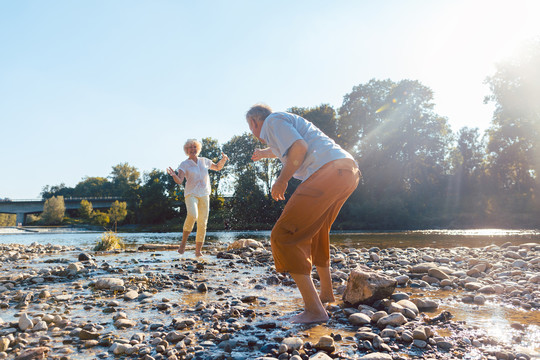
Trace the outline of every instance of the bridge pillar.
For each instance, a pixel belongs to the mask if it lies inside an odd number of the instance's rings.
[[[18,226],[20,224],[24,225],[25,223],[25,213],[16,213],[16,226]]]

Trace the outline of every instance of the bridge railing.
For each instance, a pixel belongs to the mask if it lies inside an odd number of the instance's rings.
[[[123,200],[123,197],[115,196],[109,196],[105,197],[64,197],[64,201],[71,201],[92,200]],[[44,202],[45,200],[41,198],[37,199],[12,199],[7,198],[3,199],[0,199],[0,202]]]

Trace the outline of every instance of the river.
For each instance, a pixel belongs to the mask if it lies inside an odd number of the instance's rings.
[[[464,246],[473,248],[491,245],[501,245],[510,241],[513,245],[531,242],[540,242],[540,230],[475,229],[477,230],[429,230],[407,231],[332,231],[331,236],[331,244],[338,246],[344,246],[356,248],[365,248],[378,247],[382,249],[392,247],[405,248],[410,247],[421,248],[425,247],[440,248],[447,248]],[[34,232],[16,231],[3,231],[0,227],[0,244],[10,243],[29,244],[36,242],[43,244],[60,244],[85,248],[94,246],[102,234],[98,232],[74,231],[52,228],[33,229]],[[173,244],[178,243],[181,237],[181,233],[118,233],[128,245],[136,246],[143,244]],[[206,244],[222,243],[226,244],[242,238],[252,238],[258,240],[270,239],[270,231],[217,231],[207,233]]]

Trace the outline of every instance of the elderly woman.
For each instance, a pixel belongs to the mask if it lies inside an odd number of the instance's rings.
[[[184,194],[187,211],[187,215],[183,227],[183,233],[182,242],[178,251],[182,255],[185,251],[187,239],[193,228],[196,221],[197,223],[196,242],[195,255],[198,257],[202,256],[201,250],[204,243],[209,210],[209,196],[211,192],[210,182],[208,170],[220,171],[228,159],[227,155],[223,153],[220,161],[216,164],[206,158],[198,156],[202,148],[202,144],[195,139],[188,139],[184,145],[184,150],[188,158],[179,165],[176,172],[170,167],[167,170],[168,174],[172,176],[175,182],[180,185],[186,179]]]

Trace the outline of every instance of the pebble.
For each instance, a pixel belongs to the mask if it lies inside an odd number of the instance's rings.
[[[477,308],[487,304],[506,303],[521,307],[525,311],[540,311],[540,268],[540,245],[532,244],[444,249],[342,249],[332,248],[332,277],[339,287],[345,288],[350,272],[360,264],[370,262],[374,270],[391,276],[398,290],[367,305],[347,306],[341,303],[328,307],[331,318],[326,326],[330,328],[351,327],[355,329],[354,336],[335,334],[319,335],[315,342],[306,341],[310,328],[276,320],[281,314],[265,312],[265,305],[272,301],[261,296],[267,287],[280,286],[286,288],[294,284],[290,276],[273,272],[273,263],[268,242],[248,249],[209,250],[215,257],[203,262],[187,259],[169,264],[160,260],[159,256],[126,260],[84,253],[71,247],[34,244],[30,246],[14,245],[0,247],[0,308],[17,316],[15,321],[0,320],[0,358],[30,359],[47,356],[61,359],[76,351],[93,351],[99,359],[117,356],[145,359],[205,359],[210,352],[215,359],[241,359],[245,358],[298,360],[342,358],[371,359],[400,359],[411,350],[418,351],[427,359],[443,359],[450,353],[466,355],[473,346],[487,358],[527,359],[527,355],[510,351],[485,334],[436,312],[442,300],[425,296],[423,292],[432,294],[442,288],[453,290],[454,298]],[[199,294],[205,299],[191,304],[175,301],[174,293]],[[211,273],[215,270],[231,276],[227,287],[215,283]],[[512,331],[524,333],[528,329],[522,323],[512,323]],[[57,262],[43,262],[44,254],[55,255]],[[453,334],[447,337],[436,336],[439,328]],[[399,290],[408,286],[419,289],[414,293]],[[261,276],[254,275],[251,269],[261,267]],[[63,347],[47,347],[56,342],[62,343]],[[83,318],[73,315],[82,313],[89,315]]]

